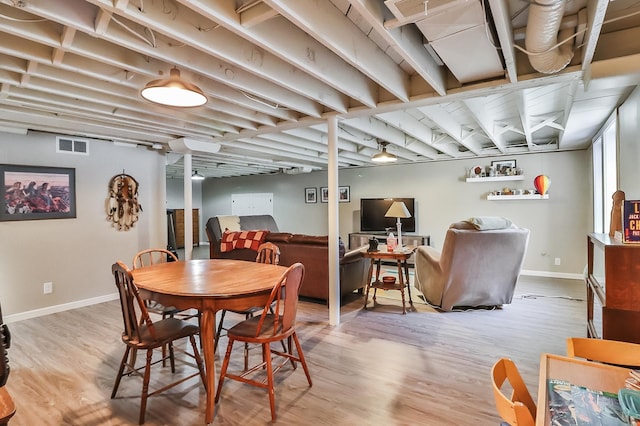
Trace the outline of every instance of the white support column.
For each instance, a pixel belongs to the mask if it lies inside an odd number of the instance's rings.
[[[187,152],[184,156],[184,234],[184,260],[191,260],[193,253],[193,230],[192,191],[192,181],[191,177],[192,171],[192,154]]]
[[[339,209],[338,186],[338,167],[337,118],[335,115],[328,118],[328,217],[329,269],[329,325],[339,325],[340,321],[339,259],[338,245],[339,233]]]

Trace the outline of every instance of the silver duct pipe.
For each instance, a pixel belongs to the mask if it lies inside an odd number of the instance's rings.
[[[525,40],[526,51],[534,53],[528,57],[534,69],[542,73],[550,74],[558,72],[566,67],[573,57],[573,40],[569,41],[558,47],[550,49],[558,43],[558,34],[564,11],[564,0],[538,0],[530,5]],[[574,30],[563,30],[560,35],[562,40],[570,36]]]

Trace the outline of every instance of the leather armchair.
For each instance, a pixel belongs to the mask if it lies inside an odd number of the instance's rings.
[[[458,222],[451,225],[446,234],[442,252],[427,246],[420,246],[416,253],[415,276],[415,287],[422,292],[429,303],[445,311],[449,311],[456,307],[496,306],[511,303],[515,287],[524,259],[529,237],[529,230],[515,226],[508,221],[508,225],[502,229],[478,230],[468,222]]]

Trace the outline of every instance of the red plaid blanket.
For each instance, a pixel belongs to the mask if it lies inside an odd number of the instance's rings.
[[[220,246],[220,252],[227,252],[236,249],[240,249],[245,248],[257,251],[259,246],[263,243],[269,231],[261,230],[244,231],[236,232],[232,232],[225,230],[222,236]]]

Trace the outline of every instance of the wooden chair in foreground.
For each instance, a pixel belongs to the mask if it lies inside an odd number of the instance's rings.
[[[507,358],[502,358],[494,364],[491,371],[493,392],[497,410],[502,419],[509,425],[526,426],[534,426],[536,414],[536,405],[514,362]],[[501,389],[507,380],[511,389],[511,396],[506,396]]]
[[[5,386],[8,380],[10,372],[9,359],[8,360],[7,350],[10,346],[11,340],[11,335],[8,327],[4,324],[1,306],[0,307],[0,426],[6,426],[16,411],[16,406]]]
[[[633,367],[640,366],[640,345],[638,344],[620,341],[591,338],[585,338],[571,337],[566,340],[567,348],[567,356],[582,358],[593,361],[609,364]]]
[[[6,426],[11,418],[16,413],[16,407],[14,402],[4,386],[0,388],[0,426]]]
[[[206,383],[203,363],[196,345],[195,335],[199,333],[199,327],[186,321],[175,318],[165,318],[154,323],[150,317],[145,304],[133,282],[131,271],[122,262],[118,261],[112,267],[116,285],[118,289],[124,324],[122,339],[126,346],[111,395],[111,399],[115,398],[122,377],[132,375],[142,375],[143,381],[139,419],[139,424],[144,424],[147,398],[171,388],[193,377],[199,375],[203,383]],[[162,359],[152,362],[153,350],[168,345],[171,372],[175,374],[175,363],[173,341],[188,337],[194,354],[181,351],[195,359],[198,371],[190,375],[149,393],[150,370],[151,366],[165,360],[165,355]],[[137,350],[146,350],[146,364],[142,367],[135,368],[135,354]],[[134,362],[128,362],[129,352],[133,352],[131,358]]]
[[[261,263],[277,265],[279,264],[280,251],[278,246],[269,242],[267,242],[260,245],[257,251],[256,262]],[[222,310],[217,330],[215,340],[214,351],[217,351],[218,343],[220,337],[223,329],[227,330],[223,325],[227,310]],[[251,318],[256,313],[263,309],[263,307],[253,307],[246,310],[239,311],[237,310],[232,310],[231,312],[245,316],[245,320]],[[244,357],[244,369],[248,370],[249,344],[245,342]]]
[[[297,361],[302,364],[309,386],[313,385],[296,331],[296,318],[298,302],[298,295],[304,274],[304,266],[300,263],[296,263],[287,269],[273,289],[267,302],[260,316],[255,316],[243,321],[229,329],[227,335],[229,340],[221,371],[215,398],[217,404],[225,379],[232,379],[268,390],[272,422],[276,421],[274,379],[274,372],[279,371],[289,360],[295,370]],[[262,362],[254,367],[239,374],[228,373],[230,358],[233,346],[236,341],[258,344],[262,345]],[[287,339],[288,351],[277,351],[271,348],[271,343]],[[272,361],[272,354],[284,358],[283,362],[274,368]],[[266,380],[258,380],[266,370]],[[293,354],[292,342],[295,344],[297,356]],[[273,304],[273,313],[268,311]],[[249,379],[248,375],[259,377]]]

